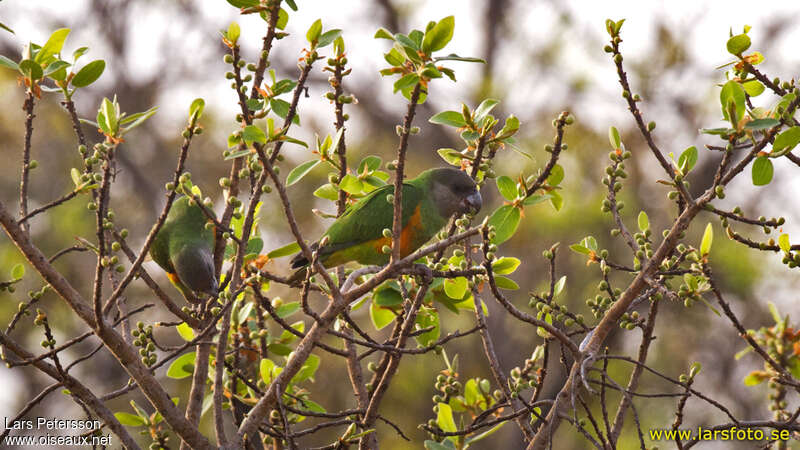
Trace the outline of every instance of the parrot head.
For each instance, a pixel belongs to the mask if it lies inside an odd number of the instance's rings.
[[[482,198],[475,182],[466,172],[453,168],[436,168],[428,171],[429,182],[430,190],[434,204],[442,217],[449,217],[454,215],[471,214],[477,213],[482,208]]]

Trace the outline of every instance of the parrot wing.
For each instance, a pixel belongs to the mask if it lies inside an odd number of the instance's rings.
[[[349,261],[357,260],[361,262],[380,264],[387,256],[381,253],[382,246],[390,244],[391,240],[383,237],[383,229],[392,229],[393,203],[389,202],[387,197],[395,191],[393,185],[386,185],[375,190],[348,208],[329,228],[323,236],[329,240],[319,253],[320,259],[325,265],[331,267]],[[406,227],[411,217],[415,215],[424,195],[422,189],[409,183],[403,183],[403,209],[402,226]],[[305,265],[309,262],[300,253],[292,261],[292,267],[297,268]],[[317,249],[316,243],[311,249]]]

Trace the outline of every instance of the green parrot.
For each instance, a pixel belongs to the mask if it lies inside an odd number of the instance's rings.
[[[434,168],[423,172],[415,178],[403,182],[402,229],[400,239],[400,255],[405,257],[418,249],[436,235],[447,223],[452,216],[467,213],[477,213],[482,205],[482,198],[473,179],[464,172],[454,168]],[[312,251],[318,250],[319,260],[327,269],[352,261],[365,265],[383,265],[389,261],[389,255],[382,252],[383,246],[391,244],[391,238],[383,237],[383,229],[392,229],[393,213],[393,203],[386,198],[394,192],[394,185],[387,185],[374,190],[351,206],[330,226],[321,239],[327,237],[327,243],[320,249],[318,242],[311,246]],[[290,279],[296,282],[304,276],[308,261],[301,252],[292,259],[292,268],[300,268]]]
[[[199,205],[185,195],[174,202],[163,225],[156,236],[150,248],[151,257],[167,274],[169,279],[188,301],[195,303],[199,301],[195,294],[204,293],[215,297],[218,293],[218,282],[216,278],[213,257],[215,230],[206,228],[206,224],[209,220]]]

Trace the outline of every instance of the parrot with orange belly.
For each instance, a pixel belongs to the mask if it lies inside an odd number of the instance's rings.
[[[150,248],[151,257],[167,274],[169,279],[188,301],[195,303],[199,301],[196,295],[201,293],[215,297],[218,293],[218,283],[215,273],[213,253],[215,233],[213,228],[207,228],[205,223],[210,222],[199,205],[186,196],[182,196],[174,202],[163,225],[156,236]]]
[[[402,229],[400,239],[400,255],[404,257],[414,252],[435,236],[448,222],[451,217],[467,213],[477,213],[482,205],[482,198],[473,179],[464,172],[454,168],[435,168],[423,172],[415,178],[403,182],[402,209]],[[355,262],[365,265],[382,265],[388,263],[390,256],[382,251],[385,245],[391,246],[391,237],[384,237],[383,230],[392,228],[393,214],[393,203],[390,196],[394,193],[394,185],[387,185],[376,189],[352,205],[329,227],[320,240],[327,238],[324,246],[320,247],[318,242],[311,246],[312,251],[317,250],[319,260],[327,269],[349,262]],[[292,268],[300,269],[290,278],[297,282],[304,274],[309,262],[301,252],[292,259]]]

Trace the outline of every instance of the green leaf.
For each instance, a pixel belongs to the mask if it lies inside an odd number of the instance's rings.
[[[252,153],[251,149],[247,148],[243,149],[232,152],[226,157],[225,158],[226,161],[235,159],[250,155]]]
[[[622,144],[619,132],[615,127],[611,126],[609,129],[609,140],[613,149],[621,149]]]
[[[82,67],[72,79],[71,84],[75,87],[85,87],[95,82],[102,74],[106,65],[104,60],[95,60]]]
[[[280,356],[285,356],[289,355],[292,351],[291,347],[287,345],[279,343],[274,343],[269,345],[268,346],[268,350],[271,352]]]
[[[436,422],[440,429],[447,432],[453,432],[457,431],[457,429],[453,417],[452,409],[448,404],[444,403],[438,403],[437,421]]]
[[[688,173],[695,165],[697,161],[698,157],[698,151],[695,146],[691,146],[683,151],[680,156],[678,161],[678,165],[680,170],[684,175]]]
[[[1,66],[14,70],[19,70],[19,67],[17,63],[10,59],[2,55],[0,55],[0,66]]]
[[[292,379],[292,383],[298,383],[303,381],[308,380],[314,381],[314,377],[315,373],[319,367],[320,363],[320,358],[314,354],[310,354],[300,370],[298,371]]]
[[[281,318],[287,317],[299,311],[301,307],[300,302],[291,302],[285,303],[279,306],[275,309],[276,315]]]
[[[76,63],[78,59],[89,51],[89,47],[84,47],[79,48],[74,51],[72,55],[73,57],[73,63]]]
[[[26,59],[19,63],[19,70],[24,76],[29,78],[35,81],[41,79],[43,76],[43,70],[39,64],[30,59]]]
[[[77,187],[83,184],[84,183],[80,180],[81,175],[80,171],[76,168],[71,168],[70,175],[73,182],[76,186]]]
[[[342,179],[339,184],[339,188],[350,194],[356,195],[360,194],[363,190],[363,185],[361,181],[355,176],[351,174],[347,174]]]
[[[568,276],[564,275],[555,283],[554,288],[554,296],[558,296],[563,290],[564,289],[567,277]]]
[[[43,76],[49,76],[59,71],[63,70],[65,75],[66,71],[64,69],[72,65],[65,61],[60,60],[56,60],[50,64],[45,68],[43,72]],[[60,74],[56,74],[58,75],[53,79],[62,79],[65,77],[59,77]]]
[[[419,81],[419,76],[415,73],[410,73],[405,75],[399,79],[394,83],[393,89],[393,93],[396,93],[398,91],[403,91],[411,88],[415,86]]]
[[[468,288],[468,280],[464,277],[458,277],[454,278],[445,279],[443,285],[445,293],[450,298],[459,300],[463,298]]]
[[[456,450],[455,445],[449,440],[445,440],[444,444],[431,440],[424,440],[424,448],[427,450]]]
[[[232,43],[236,44],[241,34],[241,29],[238,23],[234,21],[230,23],[228,28],[225,34],[226,39]]]
[[[288,187],[298,182],[322,161],[318,159],[302,163],[291,170],[287,177],[285,185]]]
[[[123,134],[128,132],[133,129],[139,126],[147,120],[157,112],[158,107],[153,107],[148,110],[143,112],[136,113],[124,118],[120,122],[120,126],[131,122],[134,122],[124,128]]]
[[[259,1],[257,0],[227,0],[228,3],[237,8],[243,8],[254,7],[259,5]]]
[[[243,130],[242,134],[242,138],[248,145],[252,145],[253,142],[257,142],[263,144],[267,142],[267,138],[263,130],[254,125],[247,125]]]
[[[779,248],[785,252],[788,253],[790,252],[791,248],[790,242],[788,234],[781,234],[779,237],[778,242]]]
[[[200,119],[204,111],[205,103],[203,98],[196,98],[191,102],[189,110],[189,114],[190,120],[196,121]]]
[[[416,59],[414,60],[419,60],[419,57],[417,56],[415,51],[420,49],[419,48],[418,44],[408,36],[400,33],[394,34],[394,40],[398,42],[402,46],[406,47],[414,51],[410,53],[406,51],[407,56],[412,57],[413,55]]]
[[[383,160],[380,157],[372,155],[368,155],[360,161],[357,169],[358,173],[372,172],[378,170]]]
[[[519,130],[520,124],[519,119],[512,114],[508,116],[503,127],[494,138],[496,140],[501,140],[506,139],[514,135]]]
[[[517,196],[517,185],[510,177],[506,176],[501,176],[496,178],[496,183],[499,191],[504,198],[508,201],[513,201]]]
[[[420,309],[416,317],[417,329],[433,328],[430,331],[414,336],[418,344],[423,347],[431,345],[440,337],[440,326],[439,315],[436,309],[423,306]]]
[[[291,105],[284,100],[275,98],[271,98],[269,101],[272,111],[278,116],[283,119],[287,118]],[[292,118],[292,123],[299,125],[300,121],[299,117],[296,113]]]
[[[144,418],[140,417],[140,416],[124,412],[117,412],[113,414],[119,422],[123,425],[128,426],[135,426],[133,427],[143,426],[147,423]]]
[[[263,248],[263,244],[264,244],[263,240],[259,237],[254,237],[249,239],[247,244],[246,251],[246,255],[254,255],[259,253]]]
[[[727,42],[726,46],[729,53],[737,56],[748,49],[751,45],[751,41],[749,37],[745,34],[741,34],[730,37]]]
[[[699,362],[695,362],[691,364],[689,372],[689,377],[692,378],[696,376],[701,371],[702,367],[702,366]]]
[[[760,119],[756,119],[749,122],[745,125],[745,129],[753,131],[769,129],[780,124],[778,120],[771,118],[764,118]]]
[[[36,56],[35,61],[40,64],[46,63],[48,59],[52,56],[60,53],[63,47],[65,40],[71,30],[67,28],[62,28],[53,32]]]
[[[17,280],[22,279],[25,274],[25,268],[22,264],[18,263],[19,264],[14,265],[11,271],[11,273],[12,279]]]
[[[469,437],[465,440],[465,447],[488,437],[492,435],[509,421],[504,421],[481,433],[477,435]]]
[[[467,405],[475,405],[482,396],[479,391],[476,379],[470,378],[464,385],[464,398]]]
[[[441,20],[425,33],[422,48],[425,53],[430,54],[445,47],[452,38],[454,29],[454,16],[448,16]]]
[[[191,376],[194,370],[195,352],[189,352],[180,356],[173,361],[167,371],[167,377],[175,379],[182,379]]]
[[[313,194],[314,196],[332,201],[338,201],[338,190],[334,185],[330,183],[326,183],[315,190]]]
[[[537,204],[552,198],[552,194],[551,193],[547,194],[539,195],[537,194],[531,195],[525,198],[522,205],[528,206]]]
[[[376,290],[373,296],[373,301],[376,305],[384,307],[390,307],[399,305],[403,303],[403,298],[401,293],[397,290],[391,287],[387,287]]]
[[[776,324],[780,324],[783,320],[779,311],[774,303],[770,301],[769,303],[768,301],[768,308],[771,315],[773,319]]]
[[[495,238],[492,242],[499,245],[509,239],[515,233],[521,218],[520,210],[512,205],[504,205],[497,209],[490,218],[488,224],[495,227]]]
[[[765,381],[769,378],[769,375],[762,371],[753,371],[745,377],[743,381],[746,386],[754,386],[759,384]]]
[[[556,191],[552,191],[549,195],[550,195],[550,202],[553,207],[556,211],[560,211],[563,206],[564,202],[563,198],[560,193]]]
[[[454,149],[446,148],[442,148],[438,150],[437,149],[437,153],[448,163],[455,166],[461,166],[462,154]]]
[[[645,211],[641,211],[638,216],[638,226],[640,230],[644,232],[645,231],[649,229],[650,227],[649,219]]]
[[[317,47],[322,48],[327,46],[334,42],[335,40],[341,36],[343,30],[337,29],[332,29],[320,35],[318,40]]]
[[[474,122],[481,125],[485,118],[499,103],[499,101],[494,99],[489,98],[481,102],[474,112]]]
[[[461,134],[461,138],[465,141],[473,141],[477,140],[480,136],[481,135],[477,132],[472,130],[463,130]]]
[[[498,288],[508,290],[518,290],[519,286],[516,282],[509,278],[504,276],[495,276],[495,282]]]
[[[720,94],[720,101],[724,119],[729,121],[736,128],[738,120],[744,117],[745,109],[745,93],[743,88],[738,82],[731,80],[724,84]],[[730,112],[735,112],[735,117],[731,117]]]
[[[280,8],[278,12],[278,19],[276,23],[276,28],[283,31],[288,23],[289,17],[287,11],[282,8]]]
[[[273,372],[276,366],[274,362],[267,358],[265,358],[260,361],[259,368],[259,373],[262,380],[268,385],[271,383],[275,375]]]
[[[732,134],[736,132],[736,130],[731,128],[713,128],[709,129],[705,128],[700,130],[703,134],[726,136]]]
[[[378,306],[373,300],[370,307],[370,318],[376,330],[381,330],[393,321],[395,320],[396,316],[390,309]]]
[[[763,93],[765,89],[765,87],[760,81],[756,80],[751,80],[741,83],[746,93],[751,97],[756,97]]]
[[[11,276],[14,280],[18,280],[23,277],[25,276],[25,268],[26,267],[21,264],[14,264],[14,267],[11,268]]]
[[[190,326],[185,322],[178,325],[176,329],[181,338],[188,342],[192,340],[195,336],[194,332]]]
[[[376,32],[373,37],[373,38],[378,39],[387,39],[393,41],[395,40],[393,34],[387,30],[385,28],[381,27]]]
[[[563,167],[557,164],[553,166],[550,174],[547,179],[547,183],[551,186],[557,186],[564,180],[565,174]]]
[[[706,227],[701,241],[700,250],[701,255],[705,256],[709,254],[712,245],[713,239],[713,228],[711,224],[712,223],[708,223]]]
[[[308,42],[313,44],[317,42],[321,33],[322,29],[322,24],[321,19],[318,19],[314,22],[313,22],[306,34],[306,38]]]
[[[771,156],[777,157],[785,154],[792,150],[800,141],[800,126],[794,126],[782,132],[775,137]]]
[[[769,184],[773,176],[773,166],[771,160],[765,156],[760,156],[755,159],[752,168],[752,181],[755,186],[761,186]]]
[[[466,126],[466,122],[463,116],[460,112],[454,111],[443,111],[432,116],[429,120],[430,124],[431,123],[450,126],[460,128]]]
[[[395,67],[400,66],[405,62],[405,58],[397,49],[393,48],[390,51],[384,54],[384,58],[390,65]]]
[[[513,273],[517,269],[521,262],[518,258],[510,257],[503,257],[498,259],[492,263],[492,268],[493,272],[497,274],[504,275]]]
[[[290,343],[295,341],[298,337],[293,333],[285,329],[280,336],[280,341],[283,343]],[[291,328],[301,333],[305,333],[305,323],[302,321],[298,321],[292,324],[291,323]]]
[[[116,134],[119,124],[118,117],[118,105],[107,98],[104,98],[101,104],[100,112],[101,112],[107,128],[103,128],[109,135]],[[98,122],[102,122],[99,119]]]
[[[486,63],[486,61],[480,58],[474,57],[463,57],[453,53],[445,56],[440,56],[433,59],[437,62],[442,61],[450,60],[454,61],[467,62]]]
[[[270,251],[267,255],[268,258],[273,259],[282,257],[292,255],[300,251],[300,247],[297,242],[293,242],[282,247]]]

